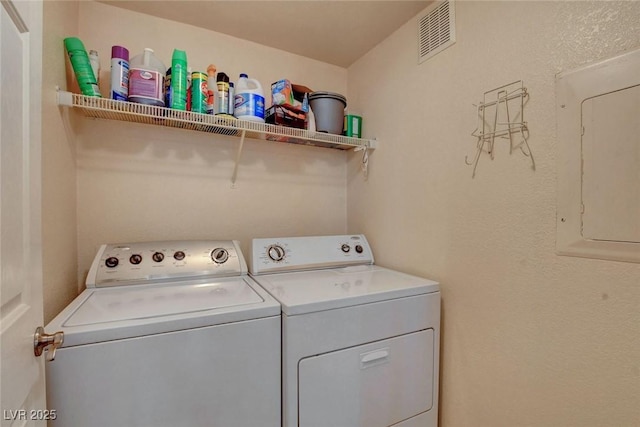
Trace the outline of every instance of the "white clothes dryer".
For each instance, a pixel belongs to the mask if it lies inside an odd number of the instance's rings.
[[[56,418],[49,426],[76,427],[154,427],[167,426],[281,427],[280,399],[281,383],[280,307],[276,301],[247,275],[247,266],[236,241],[166,241],[157,242],[103,245],[96,256],[87,278],[87,288],[47,326],[48,330],[64,332],[64,341],[52,362],[46,364],[48,407],[56,410]]]
[[[436,427],[438,414],[439,347],[440,335],[440,290],[436,282],[373,265],[374,259],[369,245],[364,235],[253,239],[250,272],[256,281],[281,303],[282,311],[283,427]]]

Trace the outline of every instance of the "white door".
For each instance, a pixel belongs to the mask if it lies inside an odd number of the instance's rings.
[[[34,357],[33,343],[34,329],[43,323],[41,251],[41,164],[40,160],[41,128],[42,2],[25,0],[21,1],[2,0],[0,10],[0,223],[0,352],[0,380],[1,426],[45,425],[35,420],[45,418],[46,412],[43,358]]]

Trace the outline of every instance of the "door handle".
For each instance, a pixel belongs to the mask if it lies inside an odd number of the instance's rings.
[[[34,354],[37,358],[42,355],[43,351],[47,350],[46,360],[50,362],[54,360],[56,351],[64,342],[64,332],[60,331],[56,332],[53,334],[46,334],[43,327],[39,325],[34,334]]]
[[[389,349],[390,348],[386,347],[366,353],[360,354],[360,361],[361,369],[365,369],[369,367],[375,366],[383,363],[387,363],[389,358]]]

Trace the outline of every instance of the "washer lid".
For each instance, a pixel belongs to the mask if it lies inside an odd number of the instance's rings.
[[[63,347],[174,331],[270,316],[277,316],[280,312],[278,303],[265,292],[252,282],[250,278],[245,276],[235,278],[181,282],[96,289],[87,289],[79,296],[47,326],[47,330],[62,330],[65,334]]]
[[[184,286],[149,286],[131,287],[127,289],[117,288],[108,289],[102,292],[92,291],[77,310],[64,322],[62,326],[80,326],[119,321],[140,319],[187,313],[263,302],[262,298],[242,280],[234,280],[223,282],[213,282],[198,284],[191,284]]]
[[[323,270],[270,274],[253,278],[281,303],[283,312],[288,315],[294,315],[339,308],[435,292],[439,290],[439,286],[437,282],[406,274],[373,265],[355,266]]]

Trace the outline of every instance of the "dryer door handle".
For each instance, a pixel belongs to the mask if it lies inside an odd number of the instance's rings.
[[[361,369],[363,369],[374,366],[384,363],[388,362],[389,356],[389,347],[384,348],[361,354],[360,357],[361,365]]]

